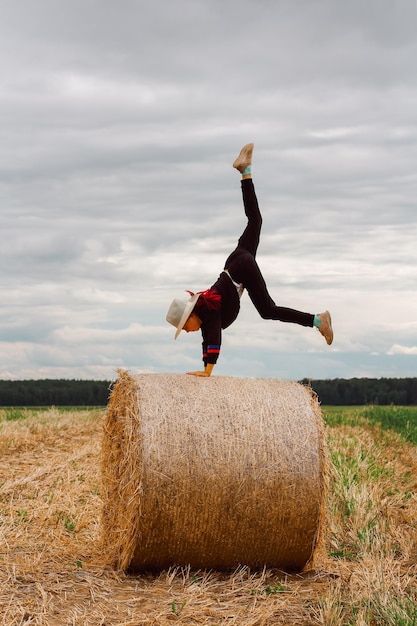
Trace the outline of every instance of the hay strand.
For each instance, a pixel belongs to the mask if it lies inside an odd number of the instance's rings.
[[[241,564],[253,567],[279,567],[286,570],[300,570],[310,561],[322,541],[325,525],[325,504],[327,485],[326,447],[320,408],[310,390],[293,381],[215,377],[205,379],[173,374],[149,374],[134,376],[121,371],[110,398],[105,421],[102,451],[103,514],[103,547],[109,562],[116,568],[140,570],[161,569],[174,565],[190,565],[195,568],[232,569]]]

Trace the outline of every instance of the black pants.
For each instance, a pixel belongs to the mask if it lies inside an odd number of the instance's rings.
[[[285,307],[277,306],[269,294],[266,284],[255,258],[259,242],[262,223],[262,218],[258,204],[252,179],[243,179],[242,184],[242,191],[244,208],[248,221],[247,225],[239,240],[236,248],[227,259],[225,267],[235,282],[242,283],[254,305],[262,318],[294,323],[304,326],[313,327],[314,315]]]

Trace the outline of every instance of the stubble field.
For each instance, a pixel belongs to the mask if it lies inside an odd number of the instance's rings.
[[[100,552],[100,451],[103,410],[0,410],[0,625],[164,626],[169,624],[261,626],[284,625],[417,626],[417,449],[414,434],[417,422],[417,409],[385,408],[323,408],[333,469],[329,499],[328,539],[325,553],[314,570],[291,575],[275,570],[254,572],[243,567],[230,574],[175,568],[152,575],[134,575],[112,571],[104,561]]]

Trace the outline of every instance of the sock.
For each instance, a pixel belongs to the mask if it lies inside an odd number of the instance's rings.
[[[315,314],[314,316],[313,325],[314,326],[318,328],[322,325],[321,324],[322,320],[321,320],[320,316]]]
[[[251,174],[251,165],[248,165],[244,171],[242,172],[242,176],[248,175]]]

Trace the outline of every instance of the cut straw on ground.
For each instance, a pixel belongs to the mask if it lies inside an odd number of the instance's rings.
[[[0,624],[7,626],[40,625],[67,626],[165,626],[177,624],[254,626],[299,625],[411,626],[416,624],[417,588],[417,449],[395,434],[362,424],[357,427],[339,425],[326,429],[334,468],[329,494],[329,538],[326,548],[327,554],[314,568],[296,576],[270,569],[255,571],[243,567],[229,573],[175,567],[152,575],[129,575],[106,567],[100,548],[101,521],[100,445],[104,415],[101,411],[62,413],[54,409],[14,421],[8,421],[0,410]]]

